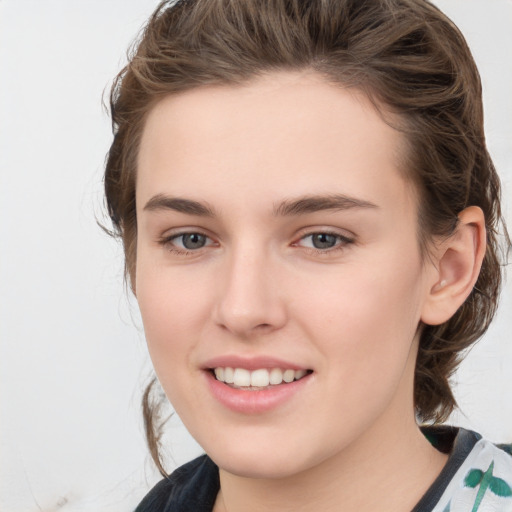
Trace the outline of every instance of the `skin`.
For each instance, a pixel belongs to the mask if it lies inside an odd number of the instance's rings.
[[[215,511],[318,510],[410,510],[438,475],[447,458],[429,445],[416,426],[413,403],[413,380],[420,322],[427,318],[433,323],[445,320],[471,290],[475,257],[460,261],[456,256],[471,244],[481,250],[482,229],[468,228],[459,238],[459,246],[441,248],[432,258],[422,259],[417,241],[417,195],[399,167],[402,136],[386,124],[362,94],[332,86],[312,73],[281,72],[266,76],[243,86],[203,87],[161,100],[149,113],[140,146],[136,192],[138,229],[135,290],[155,371],[168,397],[189,431],[220,468],[221,487]],[[313,372],[301,389],[282,405],[260,414],[245,414],[228,409],[212,396],[206,384],[204,362],[225,355],[247,358],[262,355],[279,358]],[[355,198],[365,206],[275,214],[277,206],[307,196],[329,196],[336,194]],[[163,196],[199,202],[211,213],[175,211],[176,204],[160,200]],[[318,250],[313,246],[312,233],[334,233],[332,248]],[[201,233],[206,245],[192,250],[184,249],[183,233]],[[479,226],[480,216],[474,211],[460,225]]]

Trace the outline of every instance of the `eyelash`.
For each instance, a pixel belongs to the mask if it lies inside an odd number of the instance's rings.
[[[290,244],[294,247],[299,247],[299,242],[316,235],[325,235],[335,237],[337,243],[333,247],[322,249],[311,247],[301,247],[308,253],[314,255],[326,256],[333,253],[346,249],[346,246],[354,243],[356,239],[342,235],[338,233],[326,230],[320,230],[307,233],[300,237],[297,242]],[[160,238],[157,242],[166,248],[170,252],[182,256],[197,255],[200,250],[215,244],[208,244],[196,249],[182,249],[175,246],[174,241],[187,235],[198,235],[212,241],[208,235],[197,231],[187,231]]]
[[[184,248],[184,249],[179,248],[174,245],[174,241],[187,235],[198,235],[207,239],[211,241],[212,239],[207,235],[203,233],[196,231],[187,231],[163,237],[157,241],[158,243],[166,248],[170,252],[182,256],[186,256],[198,254],[199,251],[205,247],[209,247],[209,244],[194,250]]]
[[[332,247],[324,249],[320,249],[312,247],[303,247],[308,253],[314,255],[327,256],[331,254],[336,252],[345,250],[347,246],[355,242],[355,239],[341,234],[336,232],[325,230],[319,230],[321,231],[316,231],[305,234],[299,238],[298,242],[291,244],[294,246],[298,246],[299,242],[316,235],[325,235],[334,237],[336,240],[336,244]]]

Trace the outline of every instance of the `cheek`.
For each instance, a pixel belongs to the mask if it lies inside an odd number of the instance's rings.
[[[144,258],[140,258],[137,267],[137,298],[144,326],[147,343],[157,374],[160,366],[165,367],[176,365],[183,366],[183,358],[187,352],[193,348],[200,336],[201,329],[208,317],[208,283],[203,279],[194,279],[187,273],[158,267],[145,264]]]
[[[345,266],[334,274],[311,281],[308,289],[300,290],[298,295],[305,298],[303,302],[295,301],[296,311],[293,316],[302,320],[303,329],[307,330],[310,338],[318,340],[319,347],[329,361],[345,371],[349,380],[359,375],[381,375],[386,372],[396,372],[406,363],[419,320],[422,302],[422,273],[419,258],[409,257],[405,254],[380,252],[370,259]]]
[[[195,388],[183,393],[183,389],[189,388],[191,372],[195,372],[191,360],[191,355],[199,343],[202,328],[205,324],[205,290],[199,290],[187,279],[181,278],[179,273],[153,269],[149,271],[141,266],[137,281],[138,285],[137,298],[143,322],[146,341],[155,372],[168,398],[176,411],[188,411],[187,404],[201,400]]]
[[[325,364],[318,375],[326,375],[326,396],[332,397],[330,411],[336,410],[349,431],[360,431],[362,422],[369,425],[386,410],[398,410],[404,412],[403,404],[411,404],[416,351],[415,336],[419,315],[420,296],[416,272],[406,273],[402,265],[402,274],[397,269],[389,267],[385,270],[397,270],[394,274],[367,271],[359,273],[354,270],[346,277],[345,286],[339,286],[328,298],[328,313],[318,319],[319,349],[323,352]],[[346,410],[359,412],[346,415]],[[324,414],[333,414],[327,410]]]

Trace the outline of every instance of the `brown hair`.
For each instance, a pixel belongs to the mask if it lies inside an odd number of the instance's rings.
[[[461,359],[461,353],[485,332],[496,310],[501,280],[498,232],[501,224],[507,250],[510,242],[500,208],[500,182],[485,145],[480,78],[471,54],[462,35],[450,20],[427,0],[182,0],[175,2],[162,2],[150,19],[127,65],[116,78],[111,94],[114,139],[108,155],[105,176],[105,188],[108,211],[117,234],[121,236],[124,245],[127,275],[133,286],[135,273],[137,225],[135,205],[135,185],[137,152],[147,113],[164,96],[208,84],[241,84],[260,74],[278,70],[311,69],[332,83],[362,89],[377,107],[382,104],[397,115],[409,147],[406,159],[407,174],[418,188],[420,200],[419,213],[420,243],[424,249],[434,235],[449,236],[456,227],[458,213],[470,205],[480,206],[485,214],[488,246],[479,278],[469,298],[450,320],[439,326],[423,326],[416,369],[414,394],[416,410],[420,421],[443,422],[456,404],[448,381]],[[144,412],[148,442],[154,460],[163,474],[158,448],[161,432],[151,400],[153,380],[144,393]]]

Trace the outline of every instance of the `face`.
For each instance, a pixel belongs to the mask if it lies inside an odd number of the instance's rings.
[[[413,190],[399,169],[401,135],[388,126],[361,94],[330,85],[314,74],[282,73],[267,76],[244,86],[205,87],[163,99],[150,112],[141,142],[136,189],[138,228],[136,275],[136,292],[154,368],[167,395],[188,430],[222,469],[239,475],[263,477],[291,476],[382,441],[386,433],[414,418],[412,394],[418,326],[431,282],[428,265],[422,263],[417,240],[417,201]]]

